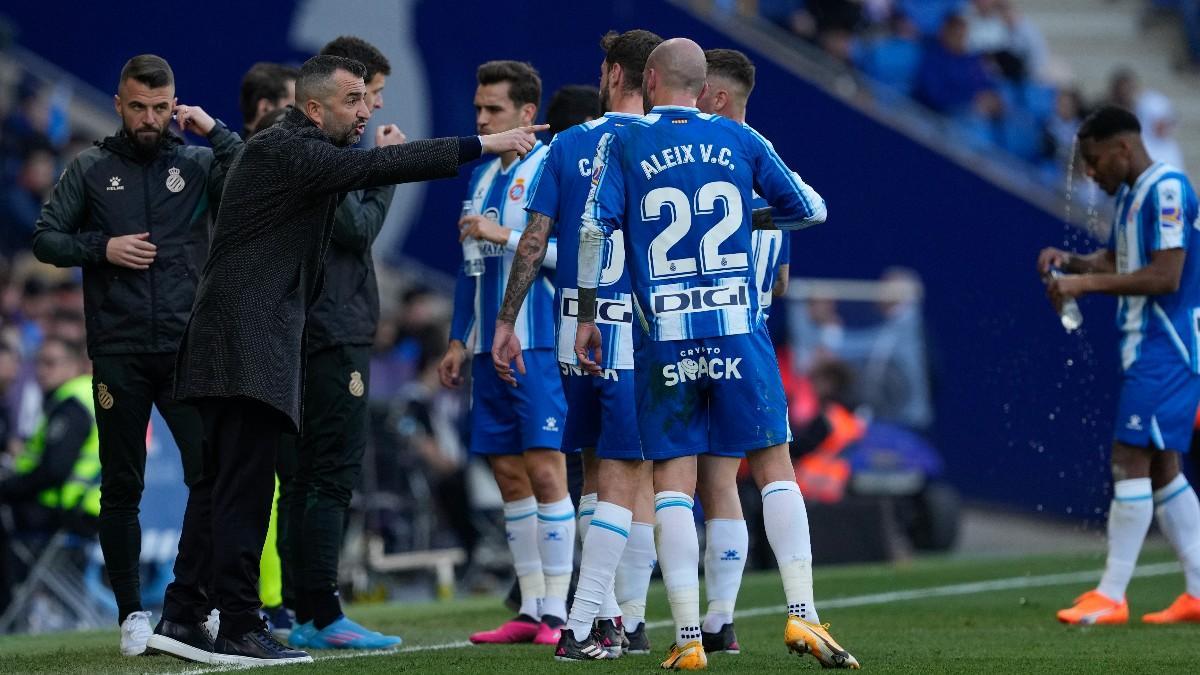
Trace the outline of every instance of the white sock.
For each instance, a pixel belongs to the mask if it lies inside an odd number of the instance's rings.
[[[589,493],[580,496],[577,513],[577,531],[581,543],[585,539],[588,527],[593,517],[598,500],[598,493]]]
[[[614,585],[624,627],[629,631],[635,631],[645,620],[647,596],[652,574],[657,561],[654,537],[654,525],[646,523],[634,522],[630,531],[630,536],[619,564]]]
[[[551,503],[538,503],[537,508],[537,535],[542,568],[545,578],[545,594],[541,611],[543,616],[549,615],[564,621],[567,614],[566,601],[572,572],[575,546],[575,510],[568,496],[558,501]]]
[[[676,629],[676,644],[681,647],[687,643],[701,638],[699,603],[699,547],[693,512],[693,500],[691,496],[675,491],[657,492],[655,502],[659,558],[663,579]]]
[[[1107,528],[1108,542],[1108,552],[1105,569],[1098,588],[1099,592],[1115,601],[1123,600],[1139,554],[1152,520],[1154,511],[1150,477],[1116,481],[1114,485],[1114,497],[1110,505]]]
[[[1186,592],[1194,597],[1200,597],[1200,501],[1184,475],[1180,473],[1170,484],[1153,492],[1157,519],[1160,527],[1173,546],[1184,568],[1186,584]]]
[[[589,493],[581,496],[579,503],[577,520],[578,526],[578,534],[581,544],[586,540],[587,532],[594,515],[598,501],[598,493]],[[614,619],[622,615],[611,586],[609,592],[601,605],[596,618],[603,619]]]
[[[504,503],[503,509],[505,517],[507,537],[522,598],[522,603],[518,613],[537,619],[541,617],[541,602],[546,589],[538,543],[537,501],[531,496],[520,500]]]
[[[706,522],[705,584],[708,607],[702,628],[705,632],[716,633],[725,625],[732,623],[737,594],[742,581],[748,544],[748,531],[745,519],[712,519]]]
[[[814,601],[812,575],[812,557],[810,536],[806,509],[802,495],[795,481],[775,481],[762,488],[763,514],[765,530],[777,562],[783,585],[789,614],[814,623],[819,621]]]
[[[598,503],[582,549],[579,577],[568,621],[568,627],[581,642],[590,632],[603,604],[612,593],[614,574],[627,542],[632,519],[631,511],[618,505],[603,501]]]

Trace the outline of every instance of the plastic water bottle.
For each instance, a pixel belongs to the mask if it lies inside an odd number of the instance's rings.
[[[1060,319],[1064,329],[1068,332],[1072,332],[1078,329],[1083,323],[1083,317],[1077,302],[1074,298],[1068,298],[1062,304],[1060,314]],[[1053,278],[1058,278],[1063,276],[1062,271],[1056,268],[1052,268],[1049,275]]]
[[[476,277],[480,276],[484,273],[485,265],[479,240],[473,237],[468,237],[462,241],[463,265],[464,272],[467,276]],[[471,214],[473,204],[472,200],[463,200],[460,219]]]

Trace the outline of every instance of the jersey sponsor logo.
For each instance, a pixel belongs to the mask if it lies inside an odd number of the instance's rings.
[[[498,257],[503,256],[506,252],[506,245],[480,239],[478,242],[482,257]],[[489,207],[480,215],[496,223],[500,223],[500,211],[495,207]]]
[[[629,300],[597,298],[596,323],[601,324],[632,324],[632,304]],[[569,296],[564,293],[562,300],[561,316],[565,318],[578,318],[579,303],[577,297]]]
[[[695,381],[702,378],[708,378],[712,380],[722,380],[743,379],[740,371],[741,357],[732,357],[720,356],[720,348],[710,347],[684,350],[680,352],[681,359],[677,363],[665,365],[662,370],[665,386],[672,387],[684,382]],[[693,355],[700,358],[693,359]]]
[[[167,189],[173,193],[177,193],[183,190],[187,182],[182,178],[180,170],[175,167],[171,167],[168,171],[168,176],[165,184]]]
[[[524,196],[525,192],[524,178],[519,177],[515,179],[515,184],[509,189],[509,199],[513,201],[518,201]]]
[[[653,292],[651,297],[654,315],[659,316],[693,313],[749,306],[749,296],[747,284],[743,280],[737,283],[716,287],[699,287],[673,291]]]
[[[580,366],[561,362],[559,362],[560,372],[563,376],[570,377],[581,377],[590,376]],[[615,369],[605,368],[600,377],[605,380],[616,382],[620,381],[619,371]]]
[[[123,185],[121,185],[122,178],[118,176],[114,176],[109,178],[110,185],[105,189],[108,191],[122,191],[125,189]]]

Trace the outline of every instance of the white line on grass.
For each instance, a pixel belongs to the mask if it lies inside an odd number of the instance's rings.
[[[1098,580],[1102,573],[1102,569],[1054,574],[1021,576],[922,588],[828,599],[819,602],[821,610],[886,604],[895,602],[977,594],[994,591],[1057,586]],[[347,659],[455,649],[472,646],[467,640],[428,645],[419,645],[392,650],[351,651],[317,656],[316,661]],[[1178,573],[1182,567],[1176,562],[1139,566],[1134,573],[1134,577],[1152,577]],[[752,608],[735,612],[735,618],[748,618],[786,612],[786,605]],[[241,666],[198,666],[181,672],[195,673],[225,672],[245,668]],[[673,626],[671,619],[647,622],[647,627],[652,629]]]

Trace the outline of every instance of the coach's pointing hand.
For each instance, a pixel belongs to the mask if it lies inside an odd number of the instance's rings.
[[[515,152],[522,157],[532,150],[537,141],[535,133],[549,130],[549,124],[542,124],[515,128],[507,131],[494,134],[480,136],[483,154],[502,154],[508,152]]]

